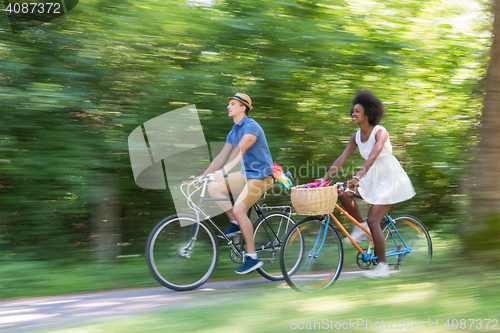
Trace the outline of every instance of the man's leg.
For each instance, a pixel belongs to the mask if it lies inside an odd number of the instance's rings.
[[[258,268],[263,264],[258,258],[255,248],[252,222],[251,222],[246,214],[247,210],[255,204],[258,200],[267,190],[271,188],[274,182],[272,176],[261,179],[248,179],[246,185],[237,200],[233,208],[233,212],[240,227],[246,246],[246,251],[245,262],[236,272],[239,274],[246,274]]]
[[[244,202],[238,202],[233,208],[232,212],[234,216],[235,216],[239,226],[245,242],[246,248],[246,254],[254,254],[256,253],[255,249],[252,223],[247,215],[248,208]]]
[[[231,201],[229,200],[229,192],[236,194],[242,191],[245,185],[245,181],[241,172],[236,172],[228,175],[228,184],[225,182],[216,182],[214,181],[209,184],[207,188],[211,197],[211,198],[224,199],[228,199],[227,201],[215,201],[218,206],[226,213],[230,221],[236,221],[236,218],[232,210],[233,207]]]

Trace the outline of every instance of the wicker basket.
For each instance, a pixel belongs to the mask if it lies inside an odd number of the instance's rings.
[[[292,205],[299,215],[324,215],[333,212],[338,197],[337,186],[331,186],[315,188],[303,188],[304,184],[300,186],[292,187],[291,196]]]

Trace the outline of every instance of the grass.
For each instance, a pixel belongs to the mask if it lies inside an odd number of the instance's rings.
[[[161,285],[153,277],[149,271],[144,254],[139,254],[132,256],[122,257],[114,264],[100,264],[95,262],[81,261],[60,264],[44,261],[18,261],[12,260],[0,262],[0,300],[14,299],[45,296],[50,296],[111,290],[135,288],[156,287]],[[225,280],[246,280],[249,276],[241,276],[233,272],[240,266],[229,259],[229,245],[224,245],[221,240],[218,266],[210,281]],[[253,278],[259,273],[254,273]]]
[[[53,331],[62,333],[77,332],[165,332],[169,331],[182,332],[272,332],[305,331],[336,331],[383,332],[419,331],[424,332],[494,332],[500,330],[500,323],[492,330],[493,323],[486,329],[484,320],[482,329],[470,329],[478,326],[479,322],[472,322],[467,319],[500,319],[498,310],[500,303],[497,297],[500,293],[500,277],[495,270],[482,267],[453,266],[446,269],[439,267],[411,276],[399,276],[391,279],[374,281],[363,279],[340,280],[334,286],[319,294],[296,293],[287,288],[276,288],[276,284],[268,287],[259,287],[238,297],[227,296],[221,299],[219,291],[213,291],[211,297],[180,307],[145,315],[139,315],[129,318]],[[453,319],[457,319],[456,329],[452,329]],[[449,328],[444,326],[449,318]]]
[[[123,257],[113,264],[102,264],[86,261],[71,262],[64,265],[40,261],[22,261],[8,260],[0,263],[0,275],[1,279],[0,300],[92,292],[122,289],[152,287],[160,286],[152,276],[149,271],[143,254],[138,254],[134,256]],[[225,280],[245,280],[249,277],[238,275],[233,272],[239,266],[229,259],[229,246],[220,241],[220,252],[218,266],[210,281]],[[359,269],[356,263],[357,250],[351,245],[344,244],[345,256],[343,271]],[[434,247],[439,255],[443,249],[450,249],[449,245],[443,241],[434,241]],[[253,273],[250,277],[257,277],[259,273]],[[435,261],[440,257],[434,257]]]
[[[334,330],[338,331],[383,332],[419,331],[424,332],[497,332],[500,326],[491,321],[487,329],[485,319],[500,319],[499,311],[500,279],[496,266],[480,264],[457,258],[457,253],[450,243],[434,237],[435,254],[431,266],[410,276],[399,274],[390,279],[373,281],[359,278],[341,280],[325,291],[315,294],[295,293],[283,283],[258,284],[248,289],[231,293],[214,290],[197,294],[195,302],[172,307],[165,311],[143,314],[106,322],[83,324],[77,327],[50,331],[57,332],[174,332],[259,332],[318,331]],[[27,297],[117,289],[159,286],[149,273],[143,257],[129,257],[114,265],[81,264],[62,267],[45,263],[13,263],[0,267],[3,285],[0,291],[3,298]],[[227,246],[221,249],[219,266],[211,281],[226,279],[248,279],[250,276],[238,276],[232,272],[237,265],[229,260]],[[346,248],[346,266],[355,268],[355,251]],[[483,327],[479,329],[479,321],[472,322],[468,319],[483,319]],[[393,329],[386,329],[389,324]]]
[[[0,299],[4,300],[8,299],[55,295],[127,288],[137,288],[153,286],[155,281],[151,281],[151,277],[148,273],[144,258],[130,258],[117,264],[107,265],[88,262],[68,264],[64,265],[41,261],[11,262],[0,266],[0,272],[2,287],[0,291]]]

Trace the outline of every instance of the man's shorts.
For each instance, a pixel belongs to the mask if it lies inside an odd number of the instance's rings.
[[[229,193],[234,194],[240,193],[235,203],[235,205],[241,202],[245,203],[248,208],[252,207],[259,199],[263,194],[273,186],[274,180],[271,175],[261,179],[245,179],[240,171],[228,174],[228,178],[225,178],[226,182],[226,186]]]

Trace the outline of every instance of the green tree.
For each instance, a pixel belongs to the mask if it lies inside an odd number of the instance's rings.
[[[287,3],[254,1],[207,2],[175,0],[167,3],[149,0],[139,2],[102,0],[97,2],[80,2],[68,15],[18,34],[5,33],[9,28],[2,26],[0,81],[0,249],[30,259],[72,258],[92,250],[93,229],[90,221],[96,213],[95,195],[102,177],[111,176],[121,232],[121,245],[124,252],[141,253],[148,233],[157,221],[174,212],[168,191],[143,190],[135,185],[128,157],[127,136],[135,128],[149,119],[188,104],[197,104],[208,142],[222,142],[232,125],[225,113],[225,97],[242,90],[252,96],[256,107],[251,113],[265,129],[274,159],[283,166],[299,168],[308,164],[308,174],[296,177],[305,182],[318,176],[317,166],[325,170],[342,151],[354,129],[349,122],[350,99],[358,89],[371,89],[386,102],[388,113],[383,123],[389,130],[396,155],[410,175],[419,195],[403,208],[419,216],[435,230],[451,231],[464,214],[458,189],[468,157],[478,138],[469,133],[477,126],[483,97],[481,83],[490,40],[487,0],[461,1],[459,6],[443,0],[379,1],[325,1],[314,3],[299,0]],[[359,156],[351,167],[361,167]],[[289,200],[284,197],[269,200]]]
[[[500,236],[500,207],[498,203],[500,199],[500,141],[498,127],[500,123],[500,110],[499,106],[500,96],[500,41],[498,37],[500,33],[500,2],[492,0],[492,9],[494,17],[493,32],[493,41],[490,52],[490,60],[485,79],[485,94],[480,125],[480,140],[477,146],[477,151],[472,162],[473,176],[471,180],[471,205],[469,211],[470,216],[467,220],[464,230],[466,242],[466,249],[467,253],[478,256],[483,259],[496,261],[499,257],[498,246],[498,240]]]

